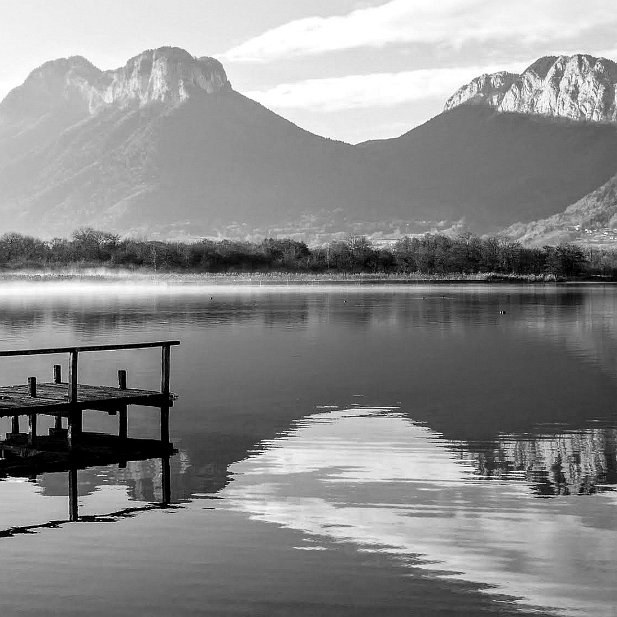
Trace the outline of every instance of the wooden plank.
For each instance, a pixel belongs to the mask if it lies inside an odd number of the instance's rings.
[[[161,396],[161,392],[132,388],[122,389],[105,386],[97,386],[83,385],[79,384],[78,389],[79,403],[83,399],[88,399],[97,400],[109,398],[121,398],[151,396]],[[37,388],[39,395],[56,400],[68,400],[66,394],[66,385],[62,383],[62,387],[58,388],[53,384],[38,384]],[[21,394],[17,389],[14,394]],[[4,393],[0,389],[0,396]],[[0,406],[2,402],[0,399]]]
[[[44,383],[37,385],[37,398],[30,397],[28,386],[20,385],[0,387],[0,415],[13,415],[16,410],[23,409],[29,413],[35,410],[41,413],[47,413],[67,415],[70,408],[107,410],[118,408],[118,404],[132,404],[159,407],[163,404],[173,405],[170,396],[154,391],[135,389],[128,389],[124,390],[107,386],[77,385],[77,403],[70,403],[67,396],[67,384]]]
[[[52,384],[51,388],[49,384],[37,384],[37,398],[51,400],[58,402],[68,402],[68,387],[65,383],[61,388]],[[14,398],[26,397],[30,396],[28,390],[25,386],[6,386],[0,389],[0,407],[4,401],[3,401],[2,397]]]
[[[6,398],[0,401],[0,409],[12,409],[13,411],[22,407],[26,409],[41,407],[63,405],[67,405],[66,401],[59,401],[56,399],[48,399],[41,396],[34,398],[26,396],[14,396],[16,397]]]
[[[106,412],[117,408],[119,404],[136,405],[145,407],[160,408],[166,401],[162,399],[160,394],[148,397],[106,400],[102,401],[80,401],[77,406],[66,403],[59,403],[20,405],[16,404],[10,407],[0,408],[0,417],[36,413],[53,416],[59,415],[64,417],[68,417],[72,408],[83,410],[102,411]]]
[[[0,357],[8,357],[28,355],[47,355],[64,353],[81,352],[107,351],[120,350],[141,349],[157,347],[181,345],[179,340],[170,340],[168,341],[160,341],[140,343],[112,344],[92,345],[69,347],[47,348],[0,351]]]

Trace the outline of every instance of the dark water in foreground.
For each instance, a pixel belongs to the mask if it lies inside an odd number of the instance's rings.
[[[42,284],[26,287],[4,284],[0,288],[0,347],[9,348],[180,338],[183,346],[172,351],[172,389],[181,396],[172,412],[172,438],[179,452],[171,461],[172,508],[148,508],[161,500],[161,462],[156,460],[78,471],[80,522],[67,523],[67,473],[0,481],[0,530],[61,521],[27,534],[16,528],[0,538],[0,615],[320,615],[459,615],[510,614],[617,615],[617,287],[470,287],[237,289],[100,287]],[[81,381],[113,384],[117,368],[129,369],[129,386],[157,388],[159,355],[150,351],[83,356]],[[48,379],[54,357],[1,361],[2,383],[22,383],[29,374]],[[156,436],[155,411],[140,410],[130,415],[130,436]],[[85,419],[85,429],[115,431],[117,419],[92,412]],[[1,420],[0,431],[9,431],[9,420]]]

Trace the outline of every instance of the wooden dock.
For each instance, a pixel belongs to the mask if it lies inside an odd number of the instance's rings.
[[[163,494],[160,505],[165,506],[170,503],[170,457],[175,451],[169,439],[169,411],[176,396],[170,392],[171,346],[180,345],[179,341],[159,341],[155,342],[0,351],[0,357],[68,354],[68,380],[62,381],[62,365],[53,365],[52,382],[38,383],[36,377],[28,377],[23,384],[0,386],[0,417],[12,417],[11,430],[0,442],[0,477],[17,476],[33,478],[42,473],[68,471],[69,521],[79,521],[77,483],[77,469],[114,464],[125,466],[130,461],[160,458],[161,462]],[[140,349],[161,348],[161,386],[158,392],[127,387],[127,370],[118,370],[118,386],[80,384],[78,380],[79,355],[91,352]],[[158,408],[160,412],[160,440],[128,438],[128,406],[144,406]],[[83,413],[87,409],[118,416],[118,435],[109,435],[83,431]],[[41,414],[55,418],[55,425],[46,436],[37,433],[38,418]],[[0,531],[0,537],[30,530],[29,527]],[[28,420],[28,432],[20,433],[20,419],[24,415]],[[66,429],[62,424],[66,418]]]
[[[118,438],[128,440],[128,407],[132,405],[154,407],[160,410],[161,443],[169,444],[169,410],[173,405],[174,395],[170,392],[171,346],[180,345],[179,341],[158,341],[154,342],[0,351],[0,357],[68,354],[68,381],[62,381],[62,366],[57,364],[53,366],[53,378],[52,382],[38,383],[36,377],[30,377],[22,384],[0,387],[0,417],[12,417],[12,430],[0,444],[0,448],[18,445],[25,441],[31,449],[47,448],[52,441],[57,452],[58,439],[66,438],[66,448],[75,448],[82,439],[83,427],[83,411],[88,410],[102,411],[119,416],[118,427]],[[161,387],[159,391],[127,388],[127,370],[118,370],[118,386],[80,384],[78,380],[78,370],[80,354],[105,351],[145,349],[143,348],[161,348]],[[37,419],[41,414],[55,417],[55,427],[50,430],[51,441],[37,434]],[[28,416],[28,430],[24,434],[20,432],[20,416]],[[63,428],[63,418],[67,418],[67,428]]]

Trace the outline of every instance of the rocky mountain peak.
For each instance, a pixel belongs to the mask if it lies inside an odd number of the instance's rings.
[[[0,111],[1,115],[28,117],[33,116],[38,116],[58,108],[80,108],[85,112],[88,107],[89,92],[92,86],[100,77],[102,72],[93,65],[86,59],[80,56],[56,59],[45,63],[30,73],[24,83],[10,92],[0,104]]]
[[[142,106],[154,103],[178,105],[197,92],[217,93],[231,88],[222,64],[214,58],[205,57],[195,58],[183,49],[172,47],[163,47],[155,50],[147,50],[129,60],[124,67],[114,70],[102,71],[80,56],[59,59],[48,62],[31,72],[24,83],[10,92],[0,104],[0,116],[19,117],[37,117],[56,109],[69,107],[81,111],[85,114],[92,114],[111,106]]]
[[[129,60],[125,66],[117,70],[105,72],[103,78],[94,92],[90,102],[90,110],[94,111],[108,105],[118,105],[137,104],[141,106],[156,102],[175,105],[189,98],[195,92],[202,91],[211,94],[231,88],[222,64],[214,58],[205,57],[195,58],[183,49],[172,47],[163,47],[158,49],[145,51]]]
[[[617,63],[607,59],[581,54],[570,56],[549,56],[538,59],[520,75],[503,72],[480,76],[462,87],[449,98],[445,106],[445,111],[461,105],[486,105],[503,112],[513,112],[600,122],[617,122]]]
[[[470,82],[458,90],[446,103],[445,110],[449,110],[462,104],[485,104],[495,107],[499,106],[505,94],[508,90],[519,77],[519,75],[503,71],[491,74],[484,74],[475,78]]]
[[[546,78],[549,71],[553,66],[558,59],[558,56],[545,56],[538,59],[534,62],[527,68],[525,72],[534,73],[538,78],[542,79]]]

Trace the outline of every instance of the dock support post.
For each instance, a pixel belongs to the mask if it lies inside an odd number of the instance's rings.
[[[127,406],[125,405],[119,408],[119,437],[122,439],[126,439],[128,436],[128,427]]]
[[[78,496],[77,473],[77,468],[72,466],[69,472],[69,521],[79,521],[78,506]]]
[[[171,493],[170,470],[170,460],[169,456],[166,456],[161,459],[162,471],[162,505],[166,506],[170,504],[171,500]]]
[[[128,406],[124,405],[119,408],[119,437],[122,439],[126,439],[128,436],[128,428],[127,407]],[[118,371],[118,386],[120,390],[127,390],[127,371],[122,369]]]
[[[70,446],[72,447],[78,442],[82,432],[83,424],[82,410],[77,408],[76,408],[72,410],[71,409],[68,421],[68,441]]]
[[[170,441],[169,436],[169,404],[161,406],[160,411],[161,429],[160,433],[161,437],[161,442],[168,445]]]
[[[62,381],[62,366],[57,364],[53,366],[53,382],[56,384],[60,384]],[[54,427],[55,431],[62,431],[62,416],[58,414],[55,418],[55,425]]]
[[[170,390],[170,345],[163,345],[162,348],[161,376],[161,393],[169,396]]]
[[[68,395],[69,403],[76,403],[78,398],[78,352],[75,350],[70,351],[68,384],[69,388]],[[68,438],[71,448],[78,441],[82,431],[82,410],[75,407],[69,412],[68,429]]]
[[[69,370],[69,390],[68,397],[70,403],[74,403],[77,401],[78,387],[78,351],[70,351]]]
[[[28,441],[29,445],[33,445],[35,442],[37,434],[37,414],[29,414],[29,426]]]
[[[15,414],[12,418],[12,425],[11,432],[14,434],[18,434],[20,430],[19,421],[19,416]]]
[[[170,384],[170,345],[166,344],[162,346],[161,377],[161,392],[164,396],[165,400],[165,404],[161,406],[160,410],[161,428],[161,441],[167,445],[169,442],[169,406]]]
[[[28,445],[33,445],[36,439],[37,427],[37,414],[29,414],[28,419],[29,423],[28,440]],[[28,384],[29,396],[35,398],[37,395],[37,381],[36,377],[28,377]]]

